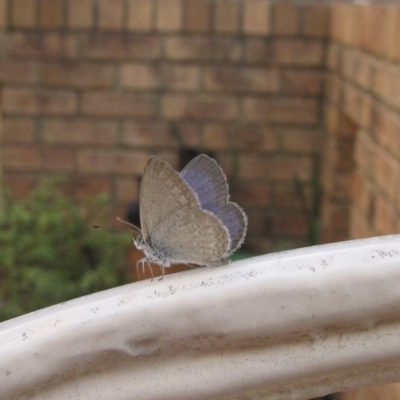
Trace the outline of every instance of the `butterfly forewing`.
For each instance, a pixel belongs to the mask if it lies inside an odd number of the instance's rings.
[[[163,222],[167,219],[178,209],[183,206],[195,207],[199,205],[196,197],[192,191],[188,191],[186,186],[180,177],[178,172],[173,169],[170,165],[157,157],[153,156],[148,160],[142,179],[140,190],[140,215],[142,232],[145,239],[150,235],[152,235],[155,227]]]

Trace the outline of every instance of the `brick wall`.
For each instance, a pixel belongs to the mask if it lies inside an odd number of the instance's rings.
[[[278,241],[289,241],[293,247],[307,244],[308,222],[292,181],[297,174],[304,182],[306,196],[310,197],[310,184],[314,153],[320,151],[323,131],[322,105],[325,47],[329,16],[327,7],[289,4],[273,4],[264,0],[0,0],[1,53],[0,75],[4,144],[4,168],[7,181],[16,194],[23,196],[35,186],[40,178],[58,170],[69,178],[70,194],[79,197],[104,191],[111,193],[117,214],[123,215],[128,202],[137,197],[138,189],[136,179],[142,173],[147,157],[156,153],[176,166],[180,139],[173,133],[172,124],[176,124],[185,145],[212,151],[235,183],[232,197],[245,208],[249,216],[249,243],[265,252]]]
[[[328,148],[323,179],[326,195],[324,200],[323,217],[325,240],[329,241],[389,234],[399,232],[400,164],[400,7],[396,5],[365,5],[335,4],[332,9],[331,41],[329,45],[327,58],[328,78],[326,94],[326,123],[328,134]]]
[[[325,116],[327,131],[327,142],[323,178],[325,193],[323,209],[323,220],[325,241],[332,241],[398,233],[400,228],[400,41],[400,5],[366,5],[334,4],[332,8],[331,37],[327,58],[328,76],[327,80]],[[336,395],[337,400],[355,400],[400,399],[400,383],[362,389]]]

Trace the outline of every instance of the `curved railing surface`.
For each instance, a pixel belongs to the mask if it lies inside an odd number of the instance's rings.
[[[1,399],[141,399],[305,399],[363,386],[400,381],[400,235],[394,235],[306,248],[258,257],[216,268],[203,268],[167,276],[163,280],[143,281],[77,299],[32,313],[0,324],[0,357]]]

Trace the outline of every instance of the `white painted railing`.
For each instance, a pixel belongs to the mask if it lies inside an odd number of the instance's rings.
[[[91,295],[49,308],[0,324],[0,357],[1,399],[158,399],[304,399],[361,386],[400,381],[400,235],[396,235],[308,248],[258,257],[219,268],[204,268],[167,276],[161,281],[144,281]]]

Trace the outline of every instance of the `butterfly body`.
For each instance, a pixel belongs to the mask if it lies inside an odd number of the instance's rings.
[[[247,220],[245,213],[238,205],[229,201],[226,179],[221,169],[215,161],[206,155],[200,155],[192,160],[180,173],[174,170],[169,164],[154,156],[149,159],[142,178],[140,193],[140,214],[142,233],[135,241],[135,246],[144,251],[146,258],[139,262],[158,263],[164,272],[164,268],[177,263],[195,264],[203,266],[218,266],[228,262],[228,257],[242,244],[246,232]]]

